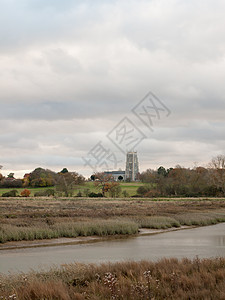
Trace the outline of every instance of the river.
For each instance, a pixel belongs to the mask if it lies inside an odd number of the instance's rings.
[[[101,241],[94,243],[81,244],[31,248],[7,250],[0,250],[0,273],[17,272],[26,272],[30,270],[47,270],[53,265],[76,262],[93,263],[111,262],[131,260],[151,260],[155,261],[164,257],[189,258],[193,258],[197,256],[200,258],[221,257],[225,257],[225,223],[221,223],[216,225],[169,232],[146,236],[140,236],[123,239]]]

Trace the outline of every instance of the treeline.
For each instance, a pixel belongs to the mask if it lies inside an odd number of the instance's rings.
[[[137,193],[140,196],[148,197],[167,196],[176,196],[195,197],[206,196],[221,197],[225,196],[225,156],[220,155],[215,158],[214,157],[207,168],[201,167],[197,167],[192,169],[186,168],[179,166],[172,168],[166,169],[162,166],[155,170],[148,169],[140,174],[140,180],[144,183],[148,183],[148,185],[142,186],[138,188]]]
[[[10,173],[6,178],[0,174],[0,188],[23,188],[21,187],[27,188],[31,187],[33,188],[38,187],[36,188],[43,187],[55,187],[58,192],[63,192],[67,197],[73,189],[75,184],[76,185],[84,183],[85,179],[84,177],[76,172],[70,172],[65,168],[61,171],[57,173],[47,169],[37,168],[29,174],[25,174],[23,179],[18,179],[14,178],[14,173]]]

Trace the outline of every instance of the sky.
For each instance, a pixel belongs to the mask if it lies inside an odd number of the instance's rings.
[[[141,172],[148,168],[155,169],[162,165],[169,168],[178,165],[192,168],[198,165],[206,166],[212,158],[220,154],[225,154],[225,123],[224,119],[225,105],[225,0],[129,0],[108,0],[104,1],[94,0],[0,0],[0,163],[3,175],[13,172],[18,178],[38,167],[59,171],[64,167],[82,174],[87,177],[96,171],[124,168],[126,151],[137,151]]]

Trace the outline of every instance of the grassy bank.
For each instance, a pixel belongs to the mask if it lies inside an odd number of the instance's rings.
[[[95,235],[103,236],[105,235],[128,234],[133,234],[137,232],[139,228],[150,228],[161,229],[175,227],[179,227],[183,225],[194,225],[201,226],[215,224],[221,222],[225,222],[225,200],[220,199],[210,200],[189,200],[172,201],[123,200],[107,199],[79,199],[75,198],[63,199],[51,199],[47,198],[37,199],[32,198],[28,199],[18,198],[2,199],[0,201],[0,242],[41,239],[45,239],[63,237],[71,237]]]
[[[111,263],[99,265],[72,264],[53,269],[48,272],[23,274],[6,276],[0,276],[0,290],[2,299],[33,300],[45,299],[78,300],[90,299],[94,300],[121,299],[169,299],[194,299],[198,300],[203,299],[214,299],[216,300],[225,299],[225,258],[211,259],[200,260],[197,258],[193,260],[184,259],[180,261],[176,259],[163,259],[156,263],[147,261],[137,262],[133,262]]]
[[[66,237],[74,238],[80,236],[102,236],[125,235],[130,235],[138,233],[138,229],[142,228],[163,229],[171,228],[173,227],[178,228],[183,225],[192,226],[192,225],[201,226],[216,224],[220,222],[225,222],[225,210],[223,213],[219,212],[195,213],[179,214],[173,217],[159,216],[145,217],[133,217],[125,219],[121,218],[113,219],[106,219],[104,220],[98,219],[86,221],[72,221],[62,220],[53,222],[48,219],[46,223],[39,223],[35,225],[31,225],[21,226],[9,224],[0,224],[0,243],[11,241],[36,240]]]
[[[64,222],[53,224],[54,225],[49,224],[34,226],[27,227],[23,226],[8,225],[4,224],[0,225],[0,244],[9,241],[35,240],[38,239],[48,239],[64,237],[92,236],[96,235],[98,236],[119,235],[129,235],[138,233],[138,225],[134,222],[130,221],[116,220],[99,220],[94,222]]]

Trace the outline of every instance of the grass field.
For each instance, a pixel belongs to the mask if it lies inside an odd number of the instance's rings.
[[[20,196],[20,193],[25,189],[23,188],[0,188],[0,196],[2,196],[2,194],[8,192],[12,190],[17,190]],[[35,193],[39,191],[43,191],[47,189],[54,189],[54,187],[48,187],[46,188],[26,188],[31,192],[30,196],[34,196]]]
[[[60,268],[54,268],[48,272],[44,272],[23,274],[4,276],[0,276],[0,289],[1,299],[34,300],[47,299],[76,300],[83,300],[87,299],[100,300],[120,299],[129,300],[171,299],[175,300],[188,299],[198,300],[202,299],[220,300],[225,299],[225,258],[205,259],[201,260],[197,258],[193,260],[185,259],[179,261],[174,258],[169,259],[163,259],[157,262],[144,261],[138,262],[126,262],[110,263],[99,265],[72,264],[68,265],[64,265]]]
[[[85,182],[85,184],[75,186],[73,193],[74,197],[75,196],[79,193],[77,192],[81,192],[83,196],[87,196],[87,194],[93,192],[97,193],[100,192],[93,182]],[[122,191],[127,191],[128,195],[131,196],[135,195],[138,187],[145,184],[140,182],[134,183],[130,183],[122,182],[120,183]],[[54,187],[49,187],[45,188],[29,188],[28,189],[31,193],[32,194],[29,196],[34,196],[35,193],[39,191],[43,191],[50,188],[50,189],[54,189]],[[0,196],[4,193],[8,192],[9,191],[13,189],[11,188],[0,188]],[[16,188],[14,189],[18,190],[19,194],[25,189],[23,188]],[[121,195],[122,197],[122,192]]]

